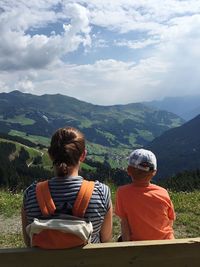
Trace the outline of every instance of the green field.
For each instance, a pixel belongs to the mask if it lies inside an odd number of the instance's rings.
[[[199,236],[200,232],[200,191],[195,191],[188,193],[180,192],[178,193],[170,192],[171,198],[174,204],[177,218],[174,225],[175,234],[176,238],[184,238],[195,237]],[[0,236],[0,247],[23,247],[24,245],[22,239],[20,221],[20,210],[22,199],[22,193],[17,194],[13,194],[10,192],[0,190],[0,227],[2,223],[2,226]],[[117,241],[116,240],[120,232],[119,220],[114,215],[113,222],[114,227],[113,232],[113,241]],[[115,196],[115,187],[111,186],[113,203]]]
[[[16,136],[18,136],[26,139],[31,141],[32,142],[37,144],[41,144],[47,146],[49,146],[50,140],[49,138],[43,136],[31,135],[27,134],[27,133],[15,130],[11,130],[9,133],[9,135]]]
[[[12,123],[18,123],[22,125],[32,125],[36,122],[35,121],[29,118],[28,118],[24,115],[18,115],[16,116],[12,117],[14,118],[8,118],[5,120],[4,121],[3,116],[0,116],[0,120],[3,121],[9,122]]]

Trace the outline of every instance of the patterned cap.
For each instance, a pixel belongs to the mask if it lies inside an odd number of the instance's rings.
[[[151,151],[143,149],[136,149],[131,153],[129,157],[129,161],[128,163],[129,165],[142,170],[146,171],[157,170],[157,161],[155,156]]]

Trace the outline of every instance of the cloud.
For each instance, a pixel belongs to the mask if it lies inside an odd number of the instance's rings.
[[[37,5],[28,6],[21,1],[18,2],[12,10],[10,5],[15,2],[10,3],[6,10],[0,15],[0,69],[3,70],[36,69],[44,68],[53,62],[60,59],[64,55],[77,49],[80,44],[84,46],[90,45],[91,41],[89,36],[90,30],[87,11],[84,7],[77,4],[66,4],[63,8],[62,16],[59,12],[55,13],[53,10],[49,10],[49,6],[53,7],[51,1],[47,1],[47,6],[44,6],[44,0],[41,4],[42,6],[41,11]],[[42,26],[46,28],[49,22],[57,23],[60,17],[62,20],[69,21],[68,23],[63,23],[63,31],[59,34],[53,34],[50,36],[43,34],[37,34],[31,35],[30,30],[35,29]],[[66,12],[66,16],[64,17],[65,12]]]
[[[109,1],[105,0],[62,0],[41,0],[27,1],[1,0],[0,7],[0,89],[6,91],[16,89],[37,94],[50,93],[60,93],[76,97],[86,101],[98,104],[109,104],[133,102],[156,99],[171,95],[190,94],[199,93],[200,80],[199,75],[200,69],[199,65],[200,57],[199,49],[200,37],[200,7],[199,0],[188,1],[166,0],[161,1],[153,0],[148,1],[124,0]],[[84,54],[84,63],[77,63]],[[122,60],[125,53],[128,59]]]
[[[58,63],[50,68],[41,70],[31,80],[31,74],[23,80],[23,70],[20,74],[13,77],[13,83],[17,85],[16,89],[22,90],[27,92],[28,86],[31,86],[31,93],[37,94],[41,94],[45,92],[52,94],[59,93],[71,96],[90,102],[98,104],[104,104],[124,103],[142,100],[148,98],[152,98],[156,95],[152,93],[159,82],[157,75],[165,71],[167,66],[160,64],[153,58],[141,61],[139,65],[132,62],[125,62],[113,60],[101,60],[97,61],[93,64],[83,65],[69,65],[61,63]],[[145,89],[145,93],[142,97],[141,91]]]
[[[15,89],[25,93],[30,93],[32,92],[33,94],[34,90],[34,86],[32,81],[27,79],[26,77],[25,79],[24,79],[20,81],[16,84],[16,88]]]
[[[127,47],[131,49],[142,49],[148,46],[153,45],[160,43],[160,39],[156,40],[156,38],[154,39],[150,39],[144,40],[144,39],[140,41],[135,40],[135,41],[126,40],[122,40],[118,41],[116,40],[114,41],[114,45],[121,47]]]

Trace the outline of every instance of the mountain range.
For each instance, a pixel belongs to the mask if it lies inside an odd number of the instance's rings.
[[[29,135],[40,136],[49,138],[56,129],[68,125],[79,128],[85,134],[88,141],[92,143],[98,144],[103,146],[115,148],[122,147],[131,149],[135,147],[144,146],[162,133],[171,128],[176,127],[182,124],[185,120],[170,112],[158,110],[140,103],[136,103],[125,105],[101,106],[84,102],[71,97],[65,96],[59,94],[53,95],[46,95],[38,96],[30,94],[25,94],[18,91],[13,91],[12,93],[0,93],[0,126],[2,132],[18,134],[19,133],[25,133],[28,137]],[[39,142],[43,139],[40,137]]]
[[[126,158],[133,148],[144,147],[150,149],[156,154],[158,161],[158,170],[156,178],[168,178],[181,171],[198,169],[200,165],[200,139],[199,135],[200,127],[200,115],[191,120],[186,122],[178,116],[170,112],[151,107],[143,103],[134,103],[126,105],[100,106],[87,103],[71,97],[60,95],[61,94],[36,96],[31,94],[25,94],[18,91],[13,91],[12,93],[0,93],[0,131],[15,137],[24,138],[32,142],[30,147],[34,147],[33,143],[40,145],[38,149],[48,146],[50,137],[57,128],[67,125],[79,128],[86,136],[87,140],[88,158],[90,161],[103,163],[108,168],[118,168],[126,166],[127,162]],[[18,139],[18,141],[27,145],[25,140]]]
[[[189,120],[200,114],[200,95],[193,95],[195,96],[188,95],[190,96],[172,97],[167,97],[162,100],[158,101],[157,99],[156,101],[144,102],[144,104],[151,107],[156,108],[160,110],[165,110],[173,113],[179,116],[185,120]]]

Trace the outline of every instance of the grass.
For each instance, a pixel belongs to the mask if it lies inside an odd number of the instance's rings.
[[[22,193],[13,194],[13,193],[8,191],[2,190],[0,190],[0,215],[2,215],[6,218],[9,218],[14,215],[18,215],[20,212],[22,201]]]
[[[16,247],[14,248],[20,247],[18,248],[23,247],[24,247],[24,245],[23,238],[21,233],[17,233],[11,234],[13,233],[10,233],[6,234],[0,234],[0,248],[11,248]]]
[[[200,235],[200,191],[195,191],[193,192],[188,192],[190,193],[182,192],[170,192],[170,195],[176,211],[177,218],[174,224],[174,228],[176,233],[176,237],[179,238],[192,237],[196,237]]]
[[[42,144],[46,146],[49,146],[50,140],[49,138],[43,136],[31,135],[28,134],[28,136],[26,132],[23,132],[15,130],[12,130],[8,133],[11,135],[15,136],[19,136],[23,138],[27,139],[34,143],[38,144]]]
[[[179,192],[169,192],[174,205],[177,217],[175,222],[174,227],[176,238],[184,238],[195,237],[199,236],[200,230],[200,191],[189,192],[191,193]],[[5,221],[12,218],[12,215],[16,216],[20,219],[20,209],[22,201],[22,193],[14,194],[10,192],[4,190],[0,190],[0,220],[2,217]],[[7,233],[1,232],[0,235],[0,247],[24,247],[21,232],[11,232]],[[113,219],[113,229],[114,227],[113,236],[113,241],[116,241],[118,236],[120,232],[120,226],[118,218],[114,214]],[[113,204],[115,197],[116,187],[109,183],[111,190]]]
[[[28,118],[24,115],[17,115],[19,116],[15,116],[12,118],[6,118],[8,119],[4,120],[1,115],[0,120],[12,123],[18,123],[22,125],[32,125],[36,122],[35,121],[29,118]]]

